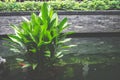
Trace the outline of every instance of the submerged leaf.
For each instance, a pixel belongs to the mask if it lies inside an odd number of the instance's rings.
[[[24,61],[24,59],[18,58],[16,58],[17,61],[22,62]]]
[[[20,53],[22,52],[18,49],[14,48],[10,48],[10,50],[14,52]]]
[[[26,68],[31,66],[31,64],[27,64],[29,63],[25,64],[21,67],[23,68]]]
[[[77,46],[78,45],[70,45],[66,46],[61,47],[63,48],[69,48]]]
[[[36,68],[38,64],[33,64],[32,67],[34,71],[35,69]]]
[[[50,57],[51,55],[50,51],[45,51],[45,55],[46,57]]]
[[[59,58],[63,57],[62,51],[61,51],[59,52],[55,55],[58,59]]]

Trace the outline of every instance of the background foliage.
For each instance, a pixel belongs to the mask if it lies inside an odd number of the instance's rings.
[[[54,1],[48,1],[47,3],[52,6],[55,10],[120,10],[120,1],[118,0],[84,0],[80,2],[79,2],[72,0],[71,1],[67,0],[64,1],[58,0]],[[0,2],[0,11],[39,11],[41,7],[41,5],[43,2],[28,1],[22,2],[18,2],[10,1],[12,2],[5,1],[7,2]]]

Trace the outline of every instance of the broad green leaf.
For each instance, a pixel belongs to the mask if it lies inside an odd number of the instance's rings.
[[[38,16],[34,13],[32,13],[31,17],[31,21],[33,24],[32,29],[37,23],[39,25],[40,24],[39,20],[40,20]]]
[[[46,34],[50,42],[52,39],[52,37],[49,31],[48,30]]]
[[[50,30],[51,30],[55,27],[53,26],[57,26],[55,25],[56,19],[55,19],[53,20],[49,23],[49,24],[47,29]]]
[[[52,10],[50,6],[47,7],[49,7],[48,10],[49,13],[48,14],[50,18],[51,19],[54,13],[53,8]]]
[[[52,22],[55,18],[55,25],[57,28],[58,22],[58,17],[57,13],[54,13],[51,20]]]
[[[71,40],[73,38],[68,38],[62,41],[59,41],[59,43],[65,43]]]
[[[67,18],[64,18],[60,23],[58,26],[58,28],[60,29],[60,33],[67,25]]]
[[[16,33],[19,35],[16,35],[16,36],[20,35],[19,36],[19,38],[25,43],[32,41],[29,39],[29,34],[25,34],[20,32],[21,33]]]
[[[30,52],[35,53],[37,52],[36,48],[31,48],[33,49],[29,49]]]
[[[16,36],[20,37],[18,38],[22,37],[18,34],[21,33],[20,29],[16,26],[15,25],[11,25],[11,27],[14,29]]]
[[[37,37],[40,35],[40,30],[41,32],[40,27],[40,25],[35,25],[33,29],[33,35]]]
[[[22,48],[24,48],[24,44],[23,43],[19,37],[15,35],[9,35],[8,37],[14,42],[19,44]]]
[[[22,16],[22,17],[26,22],[30,22],[29,21],[27,18]]]
[[[23,21],[21,25],[22,31],[25,33],[23,34],[28,34],[30,31],[31,30],[30,23],[24,22]]]
[[[43,3],[43,5],[41,9],[41,16],[43,20],[47,20],[48,18],[48,7],[47,3]]]
[[[29,33],[30,36],[34,43],[35,42],[37,45],[37,40],[35,38],[32,33]]]

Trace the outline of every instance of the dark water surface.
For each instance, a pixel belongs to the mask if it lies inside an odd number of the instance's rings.
[[[25,69],[23,70],[18,67],[15,63],[16,54],[11,52],[9,54],[9,50],[1,45],[4,41],[0,40],[0,55],[6,58],[7,60],[7,64],[9,67],[9,69],[8,70],[5,66],[5,69],[2,69],[2,67],[0,67],[0,80],[120,80],[120,37],[94,37],[90,38],[73,38],[71,42],[67,43],[68,44],[76,44],[79,46],[70,49],[70,51],[64,54],[63,60],[65,63],[65,65],[59,66],[57,66],[51,69],[52,68],[45,70],[47,71],[41,72],[39,73],[35,72],[32,74],[28,73]],[[40,79],[36,78],[39,77]],[[1,72],[2,71],[4,72]]]

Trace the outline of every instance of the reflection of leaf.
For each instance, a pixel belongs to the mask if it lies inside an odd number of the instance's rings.
[[[17,61],[22,62],[24,61],[24,59],[18,58],[16,58]]]
[[[21,67],[24,68],[26,68],[31,66],[31,64],[25,64]]]
[[[46,57],[50,57],[50,53],[51,55],[50,51],[46,51],[45,54]]]
[[[34,71],[37,66],[37,64],[33,64],[32,67]]]
[[[70,45],[66,46],[61,47],[63,48],[69,48],[77,46],[78,45]]]
[[[64,73],[66,74],[63,76],[68,77],[73,77],[74,76],[74,72],[73,68],[69,67],[67,67],[67,69]]]
[[[20,53],[22,52],[18,49],[12,48],[9,49],[14,52]]]
[[[64,57],[63,56],[62,52],[58,52],[55,56],[58,58]]]

